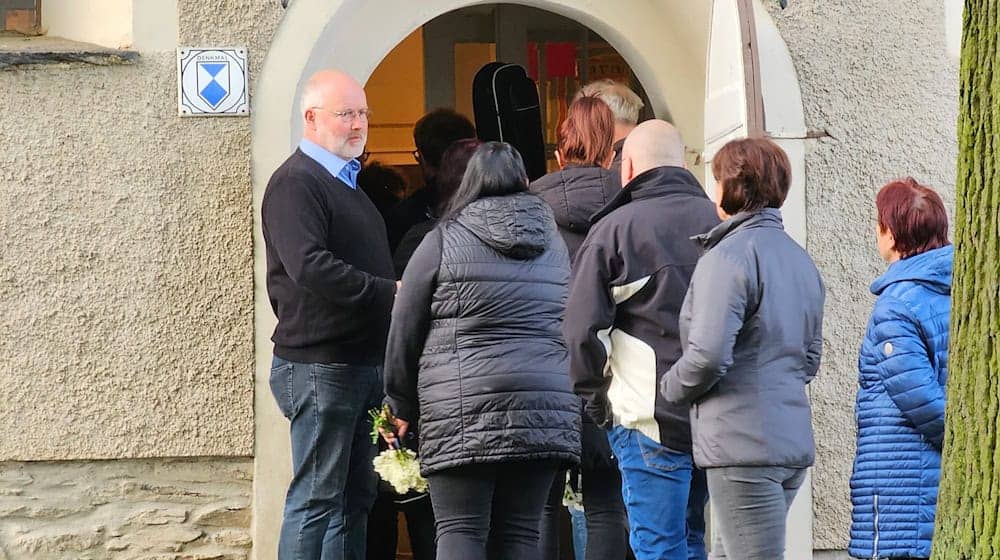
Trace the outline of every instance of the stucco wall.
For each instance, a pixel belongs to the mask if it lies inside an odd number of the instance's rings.
[[[791,0],[788,9],[771,11],[797,67],[808,128],[827,131],[831,137],[810,142],[806,160],[808,249],[822,271],[827,287],[824,362],[812,391],[818,452],[814,481],[815,547],[819,549],[845,549],[850,521],[849,479],[854,451],[854,404],[857,351],[873,300],[867,285],[885,269],[874,247],[875,193],[889,179],[909,174],[935,187],[953,208],[955,178],[957,98],[957,62],[947,53],[944,4],[938,0],[842,2],[823,0]]]
[[[0,73],[0,236],[5,242],[0,258],[0,404],[0,460],[21,460],[253,454],[253,288],[249,118],[182,119],[177,116],[175,52],[145,52],[135,66],[41,66]],[[179,40],[185,45],[249,46],[251,75],[259,66],[282,11],[277,2],[264,0],[205,3],[179,0]]]

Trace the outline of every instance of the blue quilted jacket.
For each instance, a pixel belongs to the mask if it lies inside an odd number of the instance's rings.
[[[853,510],[849,553],[855,558],[926,558],[930,556],[938,488],[944,421],[953,248],[946,246],[898,261],[870,286],[877,298],[861,349],[859,360],[859,388],[856,407],[858,429],[857,451],[851,483]]]

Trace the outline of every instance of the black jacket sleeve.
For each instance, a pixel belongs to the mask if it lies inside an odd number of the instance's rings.
[[[420,243],[427,234],[435,225],[435,221],[431,220],[426,220],[413,226],[412,226],[401,239],[393,254],[393,261],[397,279],[401,278],[406,267]]]
[[[374,310],[389,310],[395,290],[395,283],[392,279],[382,278],[365,272],[349,264],[330,251],[327,245],[329,222],[325,208],[326,202],[319,196],[314,180],[308,177],[297,176],[293,173],[278,179],[282,181],[281,189],[265,199],[262,212],[263,226],[268,232],[270,241],[289,277],[298,285],[342,307],[368,313]],[[348,230],[342,235],[353,235]]]
[[[393,310],[386,351],[384,374],[385,386],[385,401],[396,416],[412,423],[419,419],[419,402],[417,393],[418,365],[426,340],[431,320],[431,302],[437,283],[437,275],[441,260],[441,234],[437,228],[426,235],[410,259],[402,278],[402,286],[398,292]]]
[[[586,411],[598,426],[609,427],[613,419],[607,392],[610,382],[610,373],[608,365],[611,344],[610,333],[614,322],[616,307],[611,291],[612,270],[614,259],[607,249],[601,245],[585,243],[576,256],[574,270],[563,328],[570,359],[570,372],[575,392],[584,399]]]

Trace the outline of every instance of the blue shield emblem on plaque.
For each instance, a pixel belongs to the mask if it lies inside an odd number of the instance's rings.
[[[225,61],[211,62],[197,62],[197,87],[199,97],[215,109],[228,97],[231,90],[230,77],[230,61]]]

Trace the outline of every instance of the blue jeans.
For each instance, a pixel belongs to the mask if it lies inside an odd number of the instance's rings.
[[[702,469],[693,466],[691,483],[686,514],[688,556],[688,560],[707,560],[706,539],[706,520],[705,511],[709,498],[709,493],[706,472]]]
[[[293,477],[287,493],[278,551],[278,560],[365,560],[367,515],[375,500],[377,478],[371,463],[377,448],[371,443],[369,435],[371,424],[366,411],[379,405],[382,398],[381,366],[364,366],[291,362],[274,356],[270,377],[271,391],[283,415],[290,420]]]
[[[571,517],[572,536],[574,556],[574,560],[586,560],[587,533],[586,518],[583,510],[579,509],[575,506],[569,506],[569,510]]]
[[[609,439],[622,475],[622,492],[627,511],[630,530],[630,544],[637,560],[689,560],[687,516],[692,478],[693,460],[690,454],[675,452],[635,430],[615,426],[609,433]]]

